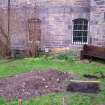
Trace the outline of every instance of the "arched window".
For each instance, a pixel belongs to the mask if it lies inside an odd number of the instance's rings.
[[[88,35],[88,20],[84,19],[77,19],[73,20],[73,43],[76,44],[84,44],[88,42],[87,40],[88,38],[87,39]]]

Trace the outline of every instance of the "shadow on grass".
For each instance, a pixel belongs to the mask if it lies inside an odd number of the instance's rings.
[[[23,60],[25,58],[12,58],[8,59],[1,59],[0,65],[1,64],[7,64],[5,63],[13,62],[17,60]]]

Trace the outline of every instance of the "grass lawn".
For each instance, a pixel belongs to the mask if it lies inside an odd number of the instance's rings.
[[[72,72],[81,75],[81,78],[83,74],[88,73],[93,74],[100,71],[105,72],[105,64],[100,62],[83,63],[79,61],[71,62],[66,61],[62,60],[53,59],[35,58],[27,58],[25,59],[20,59],[8,61],[9,60],[0,60],[0,78],[4,78],[8,76],[10,76],[21,73],[26,72],[28,72],[34,70],[38,70],[38,69],[42,70],[51,69],[55,69],[63,71]],[[62,105],[62,97],[64,96],[66,97],[66,101],[68,104],[69,105],[94,105],[105,104],[105,80],[103,79],[99,80],[101,81],[102,92],[101,92],[97,95],[87,95],[78,93],[72,94],[68,94],[64,95],[63,93],[61,94],[50,94],[46,96],[39,97],[28,100],[23,102],[23,105]],[[3,101],[3,99],[0,99],[0,105],[18,105],[18,103],[17,101],[7,102]]]

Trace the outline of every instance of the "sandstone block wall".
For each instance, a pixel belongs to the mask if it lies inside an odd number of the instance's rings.
[[[44,46],[41,47],[53,48],[70,47],[74,46],[72,44],[72,40],[73,24],[73,20],[79,18],[84,18],[89,20],[89,18],[90,14],[89,16],[90,11],[89,6],[90,2],[87,0],[74,0],[76,1],[70,0],[62,0],[62,3],[60,0],[56,0],[52,2],[53,1],[51,1],[44,3],[46,4],[42,3],[41,5],[39,11],[40,9],[39,16],[41,18],[42,22],[42,26],[43,40]],[[43,28],[46,30],[45,32],[43,29]]]
[[[89,42],[87,43],[95,45],[104,46],[105,44],[105,28],[104,30],[105,22],[105,3],[101,0],[100,1],[96,0],[50,0],[12,0],[11,3],[10,31],[11,39],[11,48],[26,49],[27,49],[29,41],[29,38],[28,19],[36,18],[41,20],[41,40],[40,47],[43,48],[56,48],[71,47],[69,48],[79,47],[79,48],[83,45],[73,45],[72,41],[73,27],[73,20],[79,18],[83,18],[88,20],[89,22],[89,27],[88,38]],[[1,9],[0,10],[2,10],[0,14],[3,20],[4,29],[6,32],[7,34],[7,0],[3,0],[3,2],[0,2]]]
[[[92,45],[105,46],[105,1],[103,0],[91,0],[91,5],[90,20],[90,33],[91,43]]]

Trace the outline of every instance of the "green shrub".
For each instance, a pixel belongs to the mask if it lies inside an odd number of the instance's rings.
[[[77,57],[76,53],[71,51],[71,52],[62,53],[55,56],[56,59],[70,61],[68,62],[73,62],[79,58]]]

